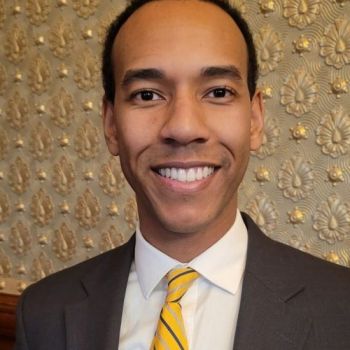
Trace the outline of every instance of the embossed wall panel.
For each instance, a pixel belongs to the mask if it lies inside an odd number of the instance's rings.
[[[0,290],[18,294],[27,285],[47,275],[119,245],[128,239],[135,227],[137,217],[134,197],[122,174],[118,160],[110,157],[104,142],[100,119],[101,107],[100,57],[103,34],[109,22],[125,5],[124,0],[29,0],[15,1],[0,0],[0,39],[3,44],[0,49]],[[260,149],[253,153],[247,175],[240,189],[240,207],[251,215],[268,236],[335,263],[350,266],[350,101],[349,94],[350,72],[350,2],[345,0],[231,0],[251,23],[257,48],[261,75],[259,85],[263,92],[266,110],[264,141]]]

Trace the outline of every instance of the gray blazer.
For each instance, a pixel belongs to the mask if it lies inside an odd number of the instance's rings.
[[[237,326],[234,350],[350,350],[350,270],[323,261],[272,240],[265,236],[247,215],[243,214],[249,235],[248,244],[247,263],[244,277],[242,297]],[[52,275],[29,287],[22,295],[17,310],[17,338],[15,350],[117,350],[124,298],[130,267],[133,260],[135,239],[134,235],[125,245],[70,268]]]

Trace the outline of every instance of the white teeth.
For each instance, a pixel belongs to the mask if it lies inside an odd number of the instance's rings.
[[[201,180],[213,174],[214,170],[214,167],[208,166],[204,166],[206,167],[184,168],[159,168],[158,173],[162,176],[174,180],[182,182],[191,182]]]
[[[209,172],[209,171],[208,167],[204,167],[203,172],[203,177],[207,177]]]
[[[192,168],[191,167],[187,173],[187,182],[195,181],[196,177],[195,172],[196,171]]]
[[[197,168],[196,177],[197,180],[199,180],[203,178],[203,175],[202,168]]]
[[[170,178],[174,179],[175,178],[177,179],[179,177],[177,173],[177,169],[173,168],[171,168],[171,173]]]
[[[165,176],[169,178],[171,174],[171,172],[170,168],[166,168],[165,171]]]
[[[178,169],[177,171],[178,175],[177,176],[179,181],[184,182],[187,180],[187,176],[186,171],[185,169]]]

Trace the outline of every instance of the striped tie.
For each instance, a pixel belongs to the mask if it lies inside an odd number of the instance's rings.
[[[168,285],[168,290],[166,299],[161,311],[157,327],[150,350],[187,350],[189,349],[182,316],[180,303],[181,299],[193,282],[193,281],[199,277],[199,274],[191,268],[187,267],[172,269],[167,275]]]

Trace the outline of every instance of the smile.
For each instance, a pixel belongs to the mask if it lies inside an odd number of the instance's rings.
[[[203,180],[214,173],[215,169],[213,166],[205,166],[203,167],[181,168],[174,168],[176,167],[168,168],[161,168],[157,169],[158,174],[163,177],[181,182],[191,182]]]

